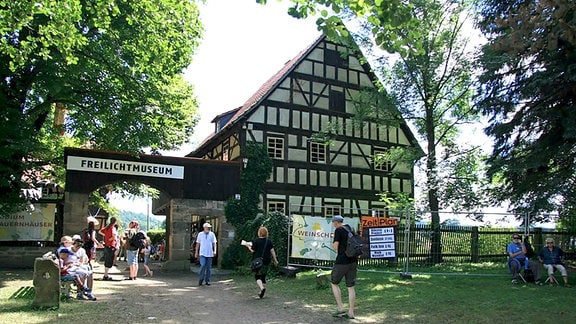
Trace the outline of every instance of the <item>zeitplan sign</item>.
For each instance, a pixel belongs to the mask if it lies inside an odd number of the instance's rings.
[[[369,228],[369,234],[370,256],[372,258],[393,258],[396,256],[395,251],[395,244],[394,227],[385,227],[381,228]]]
[[[395,228],[399,221],[395,218],[387,218],[379,217],[363,216],[361,220],[362,228],[362,233],[369,245],[369,251],[370,258],[375,259],[394,258],[396,257],[395,244]]]
[[[67,156],[67,169],[79,171],[105,173],[120,174],[144,176],[153,177],[175,179],[184,179],[184,167],[182,166],[137,162],[109,159],[73,156]]]

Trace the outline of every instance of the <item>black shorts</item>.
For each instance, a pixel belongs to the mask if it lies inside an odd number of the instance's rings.
[[[110,268],[114,265],[115,251],[116,250],[115,247],[113,247],[105,246],[104,251],[104,265],[106,268]]]
[[[358,262],[353,262],[349,264],[335,264],[332,270],[331,277],[331,283],[338,285],[345,276],[346,279],[346,286],[351,287],[355,286],[355,283],[357,275],[357,268]]]

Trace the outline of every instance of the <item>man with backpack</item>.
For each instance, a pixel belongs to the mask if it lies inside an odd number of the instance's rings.
[[[355,283],[357,274],[358,256],[350,257],[345,253],[348,247],[349,233],[353,235],[353,229],[348,225],[344,223],[344,217],[337,215],[332,218],[332,222],[335,229],[334,234],[333,247],[337,254],[331,274],[331,283],[332,291],[337,303],[337,310],[332,316],[352,319],[354,319],[354,308],[356,295],[355,290]],[[339,285],[343,277],[345,280],[348,291],[349,309],[346,313],[343,304],[341,291]]]

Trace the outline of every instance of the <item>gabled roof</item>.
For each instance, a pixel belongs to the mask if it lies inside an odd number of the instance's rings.
[[[318,44],[325,39],[326,35],[321,35],[309,46],[296,55],[294,58],[289,61],[273,76],[264,83],[242,106],[221,114],[212,120],[214,123],[218,117],[228,114],[233,111],[237,110],[233,117],[229,120],[227,124],[222,126],[218,133],[214,133],[209,136],[201,143],[197,149],[187,155],[188,156],[192,156],[213,138],[223,131],[225,129],[230,127],[239,121],[247,113],[254,108],[259,106],[260,102],[278,86]]]

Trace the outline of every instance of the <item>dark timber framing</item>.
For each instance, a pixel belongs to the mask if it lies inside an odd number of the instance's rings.
[[[242,146],[249,142],[268,143],[269,138],[281,138],[274,141],[273,159],[274,165],[272,176],[266,184],[262,207],[272,206],[276,209],[284,203],[285,208],[299,205],[298,210],[285,210],[285,212],[305,212],[324,216],[326,209],[314,207],[328,205],[332,211],[339,207],[343,209],[381,210],[385,207],[376,194],[405,192],[413,197],[414,181],[413,166],[388,163],[380,168],[374,167],[373,158],[374,152],[382,152],[392,147],[409,146],[420,148],[408,126],[403,122],[387,125],[381,125],[369,120],[361,124],[351,122],[355,112],[354,102],[365,89],[376,89],[379,81],[363,58],[358,57],[358,51],[352,51],[322,36],[285,65],[278,73],[271,78],[242,106],[214,118],[216,132],[210,136],[189,156],[213,160],[242,160]],[[326,146],[326,160],[311,161],[311,143],[319,132],[329,132],[331,136],[330,144]]]

